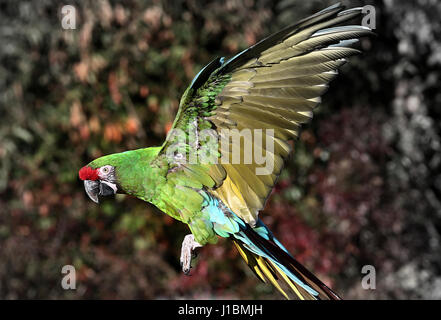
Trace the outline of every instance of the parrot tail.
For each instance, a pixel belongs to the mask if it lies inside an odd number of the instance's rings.
[[[275,238],[266,226],[259,220],[255,228],[248,226],[241,228],[240,232],[234,234],[232,239],[239,252],[247,264],[260,280],[266,283],[269,280],[287,299],[296,298],[303,300],[320,300],[325,299],[338,300],[342,299],[296,260],[292,257],[279,241]]]

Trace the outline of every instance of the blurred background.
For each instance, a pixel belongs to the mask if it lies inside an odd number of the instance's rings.
[[[181,242],[188,229],[144,202],[121,195],[105,201],[99,206],[89,200],[78,177],[78,169],[93,159],[106,154],[161,144],[171,126],[181,95],[196,73],[215,56],[230,56],[283,27],[329,6],[335,1],[268,0],[216,1],[177,0],[151,1],[132,0],[124,1],[0,1],[0,298],[5,299],[159,299],[179,298],[282,299],[272,287],[257,280],[228,241],[220,240],[218,245],[208,245],[201,249],[191,276],[184,276],[180,270],[179,261]],[[441,122],[441,19],[441,3],[436,0],[343,1],[349,7],[371,4],[376,8],[376,37],[359,43],[365,54],[350,59],[325,95],[312,123],[306,126],[261,218],[297,258],[346,299],[441,299]],[[77,16],[75,31],[61,28],[61,7],[67,4],[74,5]],[[63,265],[76,266],[77,290],[62,290]],[[363,265],[373,265],[376,271],[376,290],[364,290],[361,285]]]

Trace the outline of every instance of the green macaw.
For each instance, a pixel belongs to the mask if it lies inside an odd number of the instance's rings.
[[[342,5],[336,4],[317,13],[266,38],[228,60],[216,58],[199,72],[181,98],[179,109],[172,128],[162,146],[140,149],[104,156],[91,162],[79,171],[79,176],[84,182],[86,192],[92,200],[98,203],[98,197],[124,193],[153,204],[165,213],[189,226],[191,233],[184,238],[180,259],[184,273],[189,273],[193,250],[208,243],[215,244],[220,236],[232,240],[243,258],[258,278],[265,282],[270,281],[286,298],[295,297],[302,299],[340,299],[337,295],[297,261],[293,257],[274,236],[258,217],[274,185],[291,150],[289,142],[297,137],[301,124],[311,120],[313,110],[346,58],[360,52],[350,47],[359,37],[371,35],[370,29],[359,25],[341,25],[361,15],[362,8],[345,10]]]

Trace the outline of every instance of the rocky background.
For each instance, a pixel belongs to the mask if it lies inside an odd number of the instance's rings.
[[[126,1],[90,0],[65,2],[45,0],[24,1],[0,0],[0,299],[156,299],[183,298],[278,299],[282,297],[273,288],[258,281],[240,258],[231,244],[224,240],[201,249],[191,276],[183,276],[179,264],[180,244],[188,228],[142,202],[122,195],[96,206],[86,197],[77,170],[91,160],[102,155],[141,147],[161,144],[174,118],[180,96],[196,73],[215,56],[230,56],[283,27],[330,5],[331,1],[270,0],[218,1],[177,0],[153,1],[130,0]],[[346,299],[441,299],[441,122],[441,3],[436,0],[373,1],[343,1],[349,7],[371,4],[376,8],[376,37],[359,43],[364,53],[346,64],[325,95],[312,123],[305,128],[262,216],[264,221],[295,256]],[[61,6],[71,3],[77,10],[77,30],[61,29]],[[61,268],[69,264],[76,267],[77,290],[63,290]],[[376,290],[364,290],[361,284],[365,264],[376,269]]]

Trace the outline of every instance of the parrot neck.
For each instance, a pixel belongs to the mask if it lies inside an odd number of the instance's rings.
[[[164,168],[161,166],[155,165],[154,161],[161,148],[159,147],[154,147],[150,148],[147,148],[128,151],[109,156],[113,158],[111,163],[116,167],[116,172],[117,180],[120,190],[124,193],[131,195],[148,202],[154,202],[153,200],[155,199],[160,187],[159,178],[164,175]]]

